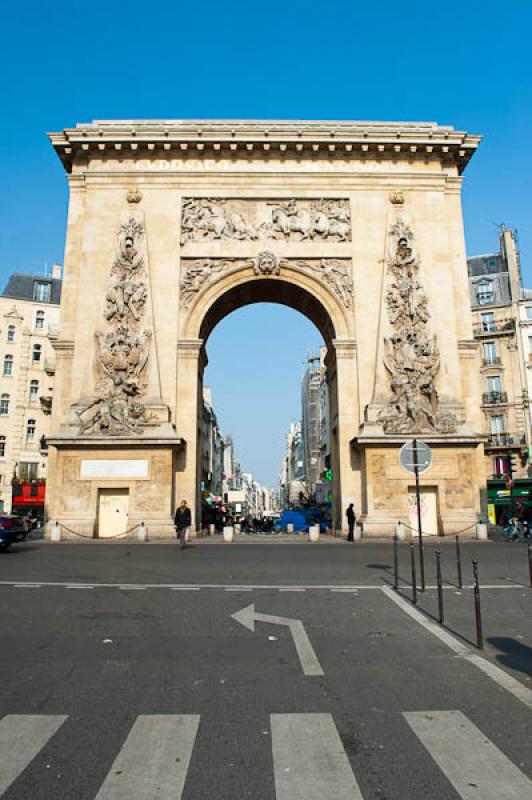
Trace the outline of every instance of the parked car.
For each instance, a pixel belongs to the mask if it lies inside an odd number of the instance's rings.
[[[21,517],[8,515],[0,515],[0,551],[4,553],[14,542],[25,541],[29,527]]]

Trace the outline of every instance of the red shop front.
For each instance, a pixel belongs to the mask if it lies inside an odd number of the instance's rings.
[[[44,515],[45,492],[46,486],[44,482],[39,482],[29,481],[27,482],[18,482],[12,484],[12,513],[20,515],[30,513],[34,516],[42,519]]]

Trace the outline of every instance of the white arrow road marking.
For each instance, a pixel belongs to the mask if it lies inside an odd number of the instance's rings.
[[[323,676],[324,673],[301,620],[292,619],[284,617],[271,615],[262,614],[255,611],[255,605],[251,604],[230,616],[245,627],[254,632],[255,630],[255,622],[262,622],[289,627],[301,664],[303,672],[306,676]]]

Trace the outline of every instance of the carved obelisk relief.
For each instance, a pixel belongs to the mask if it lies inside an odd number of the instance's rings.
[[[104,299],[103,325],[95,334],[95,366],[96,372],[95,395],[77,411],[80,435],[121,435],[140,434],[148,419],[145,406],[141,400],[146,394],[148,386],[147,373],[151,347],[152,329],[146,326],[146,313],[149,303],[144,224],[141,216],[131,214],[120,227],[118,234],[118,246],[110,271],[110,277]]]
[[[396,217],[388,231],[388,244],[387,270],[389,282],[385,295],[385,304],[392,334],[384,339],[383,362],[388,375],[391,398],[378,415],[385,432],[395,434],[410,434],[426,432],[451,433],[456,430],[457,421],[453,414],[441,410],[436,387],[436,377],[440,368],[440,356],[436,338],[430,335],[428,301],[419,278],[420,263],[417,255],[412,231],[401,217]]]

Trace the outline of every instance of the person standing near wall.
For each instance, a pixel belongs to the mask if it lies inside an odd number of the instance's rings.
[[[354,542],[354,530],[356,522],[356,518],[354,510],[354,504],[350,502],[350,504],[346,511],[346,515],[348,523],[348,534],[347,541]]]
[[[186,532],[191,523],[191,512],[187,505],[187,501],[183,499],[176,510],[174,524],[175,522],[176,533],[181,545],[181,549],[185,549],[186,536]]]

